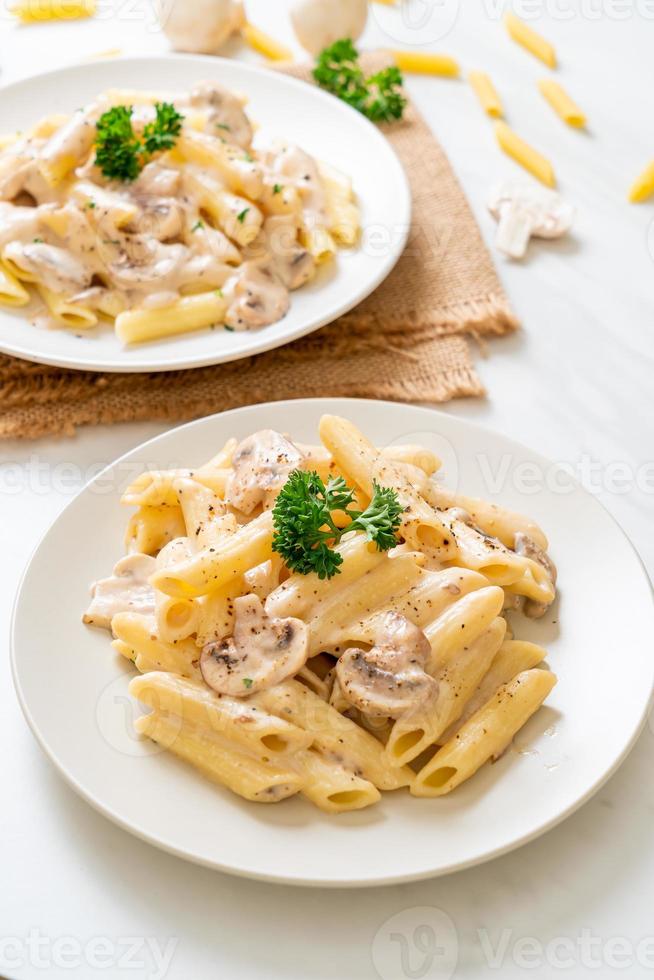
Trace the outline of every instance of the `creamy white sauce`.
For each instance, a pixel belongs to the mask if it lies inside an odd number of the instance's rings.
[[[109,182],[96,167],[93,149],[98,117],[113,104],[111,94],[76,112],[49,138],[19,139],[0,154],[0,249],[19,267],[59,295],[102,310],[111,290],[113,304],[121,310],[142,307],[159,310],[186,294],[222,289],[228,307],[223,323],[234,330],[256,330],[284,318],[290,306],[289,292],[304,285],[315,273],[315,261],[300,241],[301,230],[327,224],[325,197],[316,162],[300,148],[284,143],[260,153],[252,148],[253,131],[239,97],[211,81],[197,86],[190,94],[166,95],[189,120],[199,140],[221,140],[225,161],[223,169],[211,169],[211,177],[231,193],[237,184],[233,212],[220,227],[204,212],[202,200],[187,187],[182,174],[195,168],[164,154],[148,163],[134,183]],[[72,175],[51,187],[40,168],[54,166],[64,157],[83,161]],[[137,133],[155,116],[152,105],[134,106],[132,121]],[[247,238],[250,227],[256,238],[243,248],[232,237]]]
[[[114,568],[113,573],[109,578],[96,582],[91,588],[92,600],[83,618],[84,623],[110,630],[113,617],[121,612],[133,612],[147,615],[154,613],[155,607],[154,591],[148,580],[157,568],[155,558],[141,554],[131,554],[121,559]]]

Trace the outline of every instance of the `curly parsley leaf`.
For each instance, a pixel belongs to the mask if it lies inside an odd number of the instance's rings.
[[[123,182],[132,182],[137,178],[145,165],[154,154],[173,147],[176,139],[180,134],[184,117],[169,103],[155,103],[156,118],[144,127],[142,140],[135,132],[132,124],[133,106],[116,106],[104,113],[96,124],[96,162],[105,177]]]
[[[396,544],[403,509],[394,490],[380,487],[375,482],[373,497],[365,511],[350,509],[355,500],[355,491],[347,485],[342,477],[331,479],[326,485],[317,473],[294,470],[278,496],[273,512],[273,550],[282,557],[290,569],[301,574],[316,573],[320,579],[331,578],[338,573],[343,560],[334,547],[348,531],[362,530],[370,541],[374,541],[380,551],[388,550]],[[338,511],[345,514],[351,520],[342,527],[336,525],[333,514]]]
[[[180,135],[184,118],[171,103],[155,103],[156,119],[145,126],[143,132],[143,143],[145,152],[149,158],[157,152],[171,149],[175,144],[176,138]]]
[[[135,180],[142,169],[139,158],[140,142],[135,135],[132,124],[133,107],[129,106],[115,106],[101,116],[96,125],[96,161],[102,172],[107,178],[127,182]]]
[[[397,66],[391,66],[366,78],[359,62],[359,54],[351,39],[344,38],[320,52],[312,75],[319,85],[332,93],[375,122],[388,121],[402,117],[407,102],[402,90],[403,76]]]

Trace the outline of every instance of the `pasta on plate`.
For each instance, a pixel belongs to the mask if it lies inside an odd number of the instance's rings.
[[[303,445],[274,430],[260,430],[239,443],[234,438],[200,468],[145,472],[126,489],[121,501],[137,509],[126,526],[125,553],[109,577],[94,584],[85,623],[112,631],[115,651],[134,663],[139,673],[130,683],[130,693],[149,710],[135,723],[138,731],[246,800],[274,803],[299,793],[327,813],[360,809],[379,801],[382,792],[407,788],[416,798],[447,795],[491,759],[497,759],[555,686],[556,678],[544,665],[544,649],[512,637],[505,616],[507,608],[541,617],[555,599],[556,570],[548,554],[545,533],[526,517],[448,490],[438,481],[439,459],[419,446],[392,446],[379,451],[349,420],[324,415],[320,424],[321,445]]]
[[[15,309],[25,306],[37,322],[85,332],[103,320],[114,323],[117,336],[125,346],[212,327],[252,331],[280,321],[289,310],[289,294],[312,280],[320,266],[333,260],[339,247],[353,247],[358,241],[360,218],[349,178],[295,146],[281,141],[265,147],[253,146],[254,129],[243,107],[244,100],[215,82],[204,82],[185,94],[111,90],[71,115],[51,115],[26,132],[0,137],[0,304]]]

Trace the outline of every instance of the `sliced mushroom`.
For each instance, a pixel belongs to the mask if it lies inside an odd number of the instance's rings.
[[[555,588],[557,580],[557,568],[547,552],[543,549],[528,535],[522,532],[516,532],[514,539],[514,551],[518,554],[528,558],[534,561],[546,570]],[[524,613],[531,618],[541,618],[546,612],[550,604],[538,602],[527,598],[524,604]]]
[[[226,499],[228,503],[245,514],[251,514],[259,505],[264,504],[283,486],[292,471],[301,466],[303,455],[297,447],[278,431],[268,429],[260,431],[245,439],[237,446],[233,458],[233,472],[229,479],[226,491]]]
[[[200,659],[200,669],[205,682],[218,693],[238,697],[244,697],[275,685],[298,672],[305,665],[308,655],[308,628],[301,620],[293,618],[274,618],[267,615],[260,599],[253,594],[234,600],[234,628],[233,635],[221,641],[207,644],[203,649]]]
[[[275,323],[283,318],[288,311],[290,303],[288,290],[275,271],[271,261],[246,261],[238,271],[234,287],[234,300],[230,305],[225,318],[225,324],[237,330],[246,330],[257,329]]]
[[[388,612],[382,621],[375,637],[375,645],[368,651],[352,647],[341,657],[336,666],[336,673],[342,697],[365,714],[374,716],[398,718],[437,697],[439,683],[424,670],[432,651],[424,632],[404,617],[394,612]]]
[[[575,211],[558,193],[533,183],[513,180],[499,185],[492,191],[488,204],[489,211],[499,222],[496,244],[497,248],[510,258],[519,259],[525,255],[531,236],[551,239],[563,236],[571,229]]]
[[[250,148],[253,136],[252,126],[243,108],[243,100],[232,92],[217,83],[212,81],[202,83],[195,87],[191,95],[191,104],[195,106],[207,106],[210,110],[210,118],[205,130],[212,135],[222,137],[226,142],[236,144],[244,149]]]
[[[115,566],[111,577],[95,582],[91,589],[92,600],[83,618],[84,623],[110,630],[113,617],[119,613],[132,612],[146,615],[154,613],[155,605],[155,594],[148,580],[157,568],[155,558],[139,553],[124,556]]]

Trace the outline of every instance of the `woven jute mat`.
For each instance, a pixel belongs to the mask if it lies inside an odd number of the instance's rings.
[[[413,198],[413,223],[406,251],[387,280],[360,306],[330,325],[290,345],[229,364],[185,371],[145,374],[106,374],[53,368],[0,355],[0,439],[73,434],[77,426],[140,420],[180,421],[256,402],[313,396],[354,396],[426,403],[485,394],[473,364],[467,334],[479,336],[503,335],[518,326],[473,216],[445,154],[414,106],[410,104],[402,121],[382,127],[407,171]],[[310,82],[309,66],[294,66],[283,69],[296,77]],[[367,67],[371,71],[380,66],[380,55],[369,55]]]

